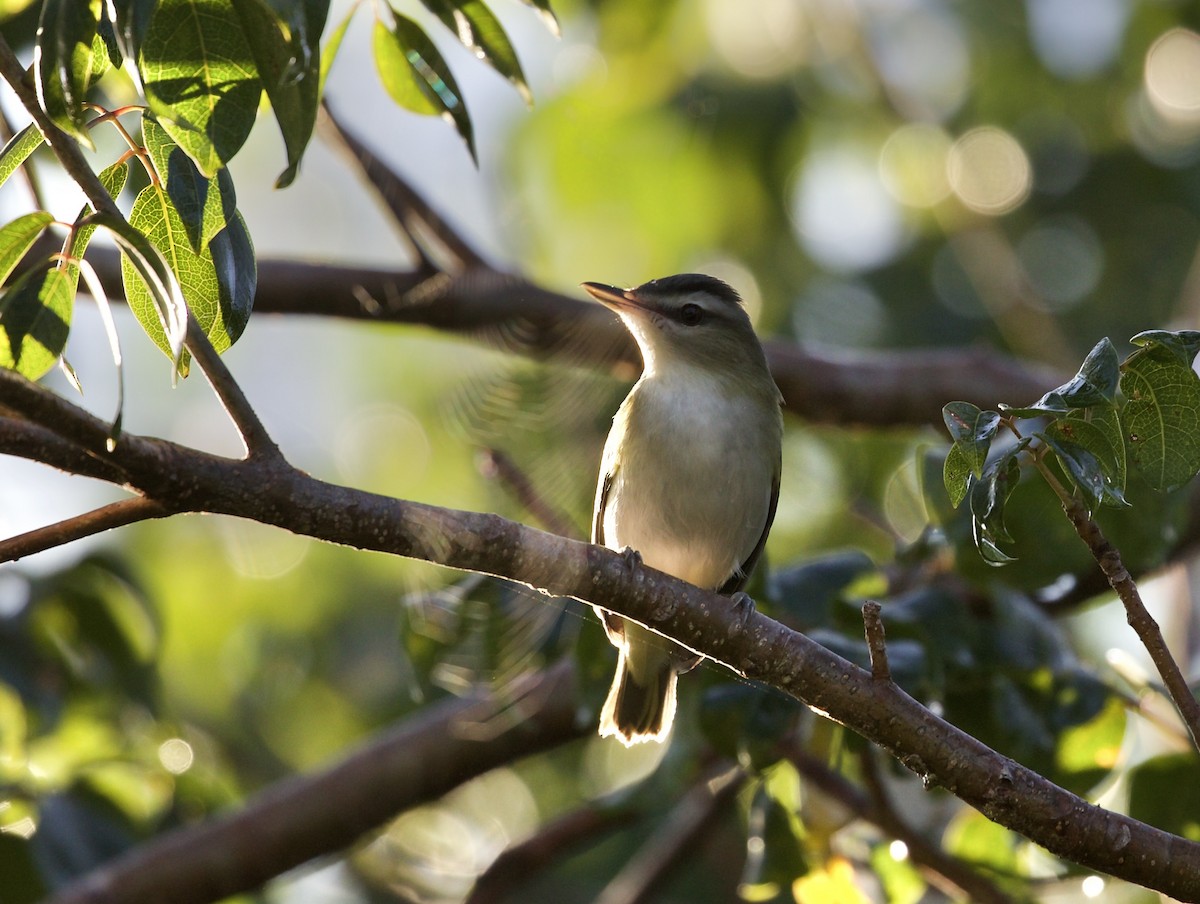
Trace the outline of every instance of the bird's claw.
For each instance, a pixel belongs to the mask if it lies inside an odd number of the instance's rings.
[[[636,550],[631,547],[626,546],[620,554],[628,571],[632,572],[640,568],[643,563],[641,554]]]
[[[756,610],[756,605],[753,599],[746,593],[742,591],[738,591],[731,596],[731,602],[738,619],[736,632],[741,633],[745,630],[750,619]]]

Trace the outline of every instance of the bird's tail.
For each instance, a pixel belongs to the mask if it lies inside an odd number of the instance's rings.
[[[676,708],[677,669],[668,652],[658,649],[642,650],[639,643],[633,649],[634,662],[629,661],[631,647],[628,641],[621,644],[615,677],[600,716],[599,733],[601,737],[614,736],[626,746],[643,742],[664,740],[671,728]]]

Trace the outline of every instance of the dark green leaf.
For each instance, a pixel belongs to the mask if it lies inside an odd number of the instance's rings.
[[[705,689],[700,708],[700,728],[714,749],[734,759],[744,758],[759,767],[777,758],[779,741],[794,727],[798,710],[789,700],[773,690],[734,682],[724,682]]]
[[[425,6],[455,33],[461,43],[515,86],[527,105],[532,105],[532,96],[516,53],[501,23],[482,0],[422,0]]]
[[[33,861],[30,841],[14,833],[0,833],[0,875],[4,875],[5,904],[34,904],[45,899],[48,891],[38,869]]]
[[[1120,377],[1120,369],[1118,355],[1110,340],[1105,337],[1094,346],[1078,372],[1070,381],[1048,392],[1030,406],[1022,408],[1001,406],[1005,413],[1019,417],[1034,417],[1044,415],[1059,415],[1096,405],[1112,404],[1115,399]]]
[[[466,144],[473,160],[476,156],[473,128],[461,91],[448,66],[436,47],[416,22],[396,13],[391,31],[377,20],[374,35],[374,55],[383,85],[394,101],[405,109],[424,115],[439,115],[453,123]]]
[[[41,144],[45,140],[35,124],[30,124],[23,129],[7,142],[0,154],[0,187],[4,184],[7,180]]]
[[[757,791],[750,806],[747,828],[747,851],[739,886],[744,897],[750,900],[772,900],[781,888],[790,889],[792,882],[810,872],[801,842],[804,827],[799,822],[797,809],[786,807],[768,792],[765,782]]]
[[[999,415],[995,412],[982,410],[969,402],[952,402],[943,407],[943,418],[953,441],[971,444],[976,443],[989,442],[996,434],[1000,421]]]
[[[1166,491],[1179,486],[1191,479],[1200,467],[1200,380],[1178,352],[1159,342],[1150,342],[1132,353],[1124,364],[1121,388],[1127,400],[1121,414],[1130,454],[1135,464],[1153,488]]]
[[[105,7],[110,7],[115,16],[112,30],[121,55],[128,60],[139,60],[142,44],[149,29],[151,19],[159,0],[111,0]]]
[[[1105,495],[1105,477],[1099,459],[1089,450],[1081,445],[1063,437],[1048,432],[1036,434],[1055,454],[1064,472],[1083,495],[1089,515],[1099,506]]]
[[[53,220],[53,215],[44,211],[37,211],[22,216],[0,228],[0,286],[5,283],[21,259],[45,229]]]
[[[35,73],[35,84],[40,105],[58,127],[89,148],[94,147],[85,125],[84,104],[91,81],[94,49],[101,4],[100,0],[45,0],[39,26]]]
[[[1130,340],[1131,344],[1143,348],[1159,347],[1169,352],[1176,357],[1180,364],[1190,367],[1200,349],[1200,331],[1190,330],[1173,331],[1157,330],[1148,330],[1137,334]]]
[[[1127,505],[1124,496],[1127,475],[1126,454],[1121,422],[1114,405],[1098,405],[1082,410],[1074,411],[1065,417],[1051,423],[1046,432],[1049,436],[1081,446],[1095,456],[1099,463],[1103,478],[1101,502],[1112,505]]]
[[[329,0],[309,0],[292,6],[289,21],[285,22],[262,0],[233,0],[287,149],[288,165],[275,184],[277,188],[287,187],[294,179],[302,156],[315,124],[321,88],[321,55],[319,41],[328,14]]]
[[[262,87],[252,53],[231,0],[162,0],[154,11],[141,44],[139,62],[145,93],[152,111],[177,144],[191,157],[204,175],[212,178],[240,149],[254,124]]]
[[[25,273],[6,289],[0,299],[0,367],[15,370],[30,379],[39,379],[55,365],[65,347],[70,328],[74,296],[72,282],[65,270],[52,265],[43,265]]]
[[[1004,509],[1009,497],[1021,480],[1021,468],[1015,456],[1030,442],[1028,436],[995,461],[986,467],[981,477],[973,482],[969,493],[973,525],[973,534],[977,547],[984,559],[990,564],[997,565],[1012,561],[1012,557],[1002,551],[999,545],[1011,543],[1012,539],[1004,525]]]
[[[122,813],[111,803],[81,784],[67,792],[50,795],[41,802],[38,830],[30,840],[31,849],[40,871],[52,887],[61,886],[131,848],[136,840],[132,827]]]
[[[1133,769],[1129,784],[1129,815],[1133,818],[1196,842],[1200,842],[1200,763],[1194,753],[1181,753],[1154,757]]]

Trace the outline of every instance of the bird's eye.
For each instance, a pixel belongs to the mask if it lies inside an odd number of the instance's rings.
[[[686,325],[693,326],[699,324],[704,318],[704,310],[698,305],[693,303],[689,303],[682,306],[680,310],[680,320]]]

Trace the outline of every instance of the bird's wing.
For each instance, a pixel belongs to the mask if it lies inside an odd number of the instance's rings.
[[[599,481],[594,509],[591,540],[594,544],[606,545],[604,534],[604,520],[610,492],[613,485],[616,471],[612,469],[605,472]],[[607,634],[612,642],[619,644],[624,635],[623,621],[620,617],[594,606],[602,621]]]
[[[737,567],[724,584],[720,587],[718,592],[729,595],[739,591],[744,587],[755,567],[762,553],[776,513],[780,489],[780,472],[778,468],[774,474],[768,510],[762,532],[756,544],[744,561]]]

